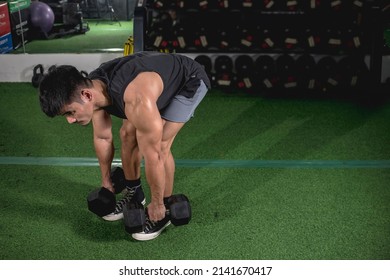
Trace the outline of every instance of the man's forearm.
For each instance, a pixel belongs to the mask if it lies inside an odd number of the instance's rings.
[[[94,141],[95,150],[97,158],[98,159],[101,172],[102,181],[102,185],[106,187],[111,187],[110,175],[111,169],[111,164],[113,160],[114,156],[114,148],[113,141],[105,139],[95,138]]]

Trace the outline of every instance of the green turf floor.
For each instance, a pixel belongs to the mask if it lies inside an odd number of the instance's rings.
[[[0,216],[0,259],[197,259],[325,259],[329,260],[340,259],[366,260],[390,258],[390,169],[388,164],[390,159],[390,104],[386,102],[377,107],[366,107],[353,101],[332,99],[277,99],[241,94],[227,94],[212,90],[199,107],[194,118],[183,128],[174,145],[173,152],[177,160],[189,162],[187,166],[177,165],[175,192],[188,194],[192,204],[193,217],[189,225],[178,227],[171,226],[158,238],[149,242],[136,242],[125,232],[122,222],[104,222],[87,211],[85,196],[100,183],[98,166],[37,165],[32,163],[38,158],[94,158],[91,128],[70,125],[62,118],[49,119],[40,112],[36,89],[26,83],[0,83],[0,173],[1,177]],[[373,167],[308,165],[303,167],[267,165],[267,162],[363,162],[377,161],[382,164]],[[242,160],[266,163],[261,167],[252,165],[233,167],[226,164]],[[11,158],[32,158],[24,165],[6,163]],[[196,166],[199,160],[207,161],[210,165]],[[149,191],[143,174],[144,189],[148,198]],[[121,121],[115,119],[113,128],[118,129]],[[213,160],[225,161],[225,165],[213,164]],[[118,134],[115,138],[119,149]]]

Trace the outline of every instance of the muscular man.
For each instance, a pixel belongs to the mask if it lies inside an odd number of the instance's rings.
[[[111,164],[114,157],[114,149],[111,115],[124,119],[120,130],[122,166],[125,174],[127,193],[117,204],[115,211],[103,218],[111,221],[123,218],[123,207],[127,201],[136,200],[144,203],[144,195],[141,184],[141,160],[144,159],[145,174],[150,190],[150,201],[147,206],[148,217],[144,231],[131,235],[138,240],[149,240],[157,237],[165,227],[171,223],[166,215],[165,201],[172,195],[174,182],[175,163],[171,151],[172,144],[179,131],[190,118],[210,87],[210,82],[202,66],[192,59],[183,55],[152,52],[140,52],[132,55],[118,58],[104,63],[85,77],[74,67],[69,65],[58,66],[47,74],[40,83],[39,98],[42,110],[48,117],[64,116],[70,124],[88,125],[92,121],[94,145],[100,168],[102,186],[114,192],[110,176]]]

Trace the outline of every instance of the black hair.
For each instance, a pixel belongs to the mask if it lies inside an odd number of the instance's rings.
[[[66,65],[61,65],[59,66],[51,67],[50,71],[46,74],[44,76],[39,85],[39,98],[41,109],[47,116],[52,117],[60,115],[61,111],[64,106],[73,102],[79,90],[83,87],[92,87],[92,83],[91,80],[81,74],[74,66]]]

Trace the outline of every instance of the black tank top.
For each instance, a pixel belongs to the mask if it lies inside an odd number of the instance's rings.
[[[200,80],[203,80],[207,87],[210,88],[210,82],[206,73],[203,68],[199,63],[188,57],[183,55],[154,52],[148,52],[144,51],[131,55],[117,58],[102,64],[96,69],[91,72],[88,77],[91,79],[98,79],[104,82],[107,86],[107,91],[112,101],[111,105],[104,108],[107,112],[120,118],[126,119],[123,100],[124,92],[128,84],[141,72],[156,72],[161,76],[164,88],[162,93],[157,101],[157,106],[160,111],[167,106],[175,95],[183,95],[191,99],[200,85]]]

